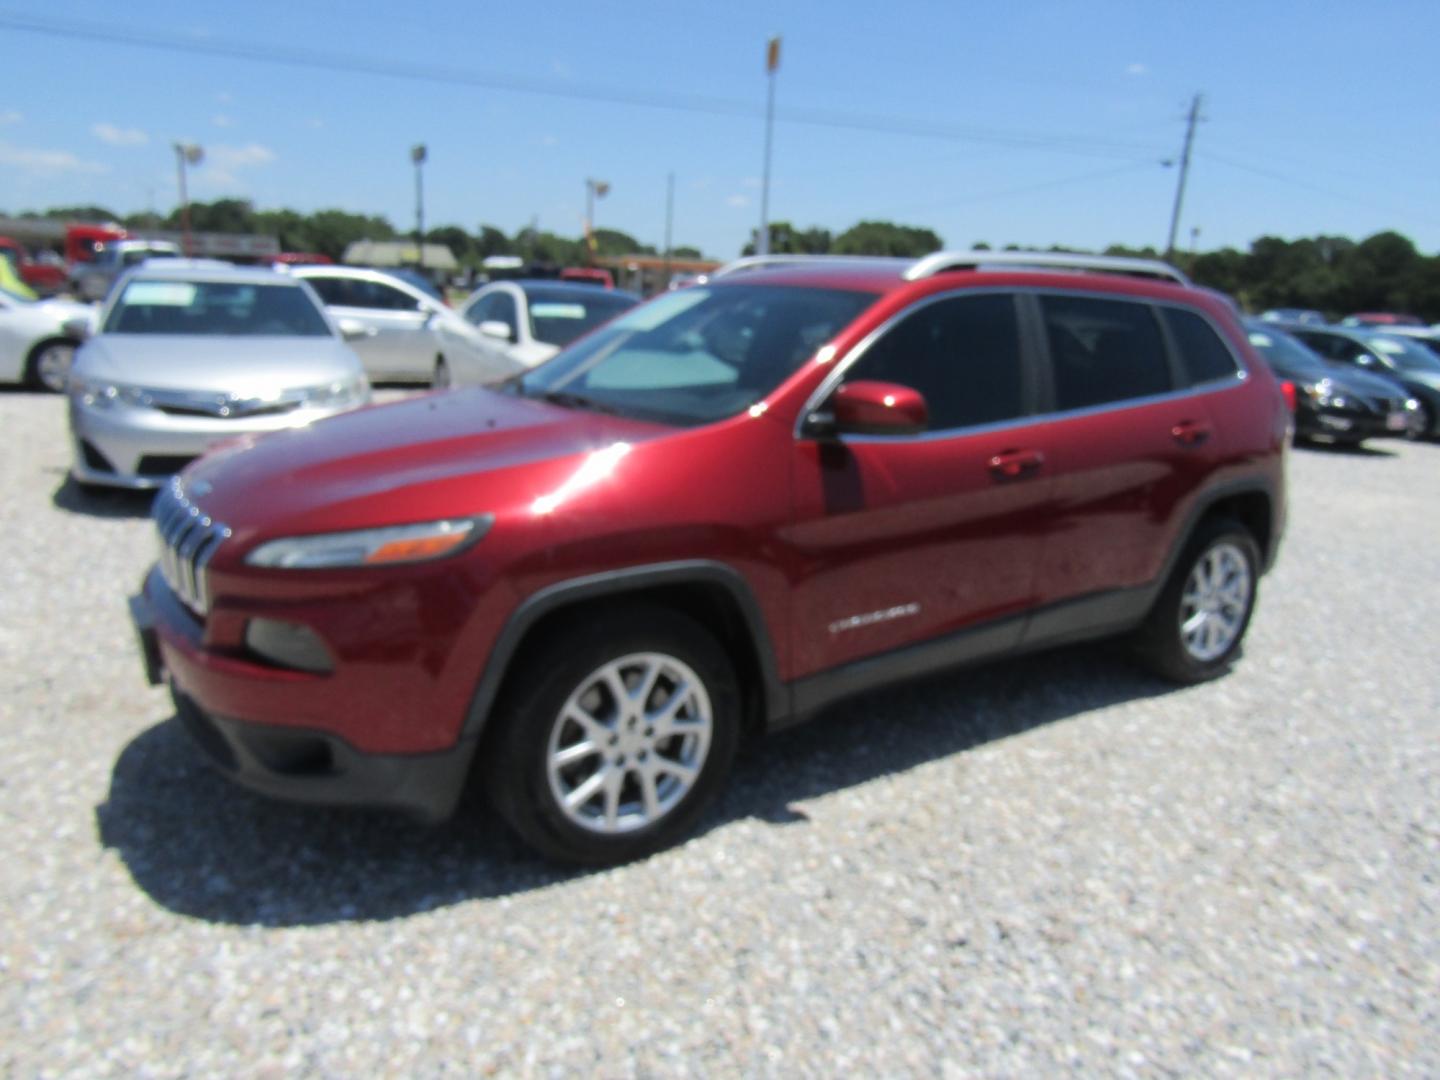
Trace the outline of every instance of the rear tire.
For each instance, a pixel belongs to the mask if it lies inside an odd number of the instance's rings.
[[[26,362],[26,383],[33,388],[59,394],[64,391],[77,346],[76,342],[69,339],[58,338],[40,342],[31,351]]]
[[[693,620],[664,607],[624,606],[613,617],[591,607],[584,619],[545,639],[511,675],[482,752],[486,790],[499,813],[525,841],[553,860],[590,865],[613,865],[644,856],[669,845],[689,831],[722,786],[734,760],[741,724],[741,698],[732,662],[714,638]]]
[[[1250,531],[1230,518],[1210,518],[1197,528],[1134,642],[1138,656],[1154,673],[1179,684],[1192,684],[1212,679],[1228,671],[1238,653],[1255,606],[1260,563],[1260,551]]]

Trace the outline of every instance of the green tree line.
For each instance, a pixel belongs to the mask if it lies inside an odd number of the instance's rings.
[[[1334,317],[1358,311],[1395,311],[1415,314],[1429,322],[1440,322],[1440,257],[1420,253],[1406,236],[1388,230],[1359,241],[1327,235],[1292,240],[1262,235],[1245,250],[1229,247],[1175,258],[1197,283],[1231,294],[1245,309],[1256,312],[1276,307],[1314,308]],[[304,214],[290,209],[259,210],[246,200],[225,199],[191,204],[191,225],[197,231],[276,235],[285,251],[318,252],[339,259],[352,241],[363,239],[388,239],[412,234],[395,228],[386,218],[330,208]],[[944,247],[940,236],[928,228],[865,220],[838,234],[817,226],[801,228],[785,220],[770,224],[770,251],[779,254],[859,254],[916,257]],[[583,264],[589,258],[586,241],[526,227],[511,235],[494,225],[480,224],[473,229],[447,223],[428,230],[426,240],[446,244],[463,265],[475,265],[490,255],[519,255],[530,260],[565,265]],[[179,210],[162,217],[151,214],[117,215],[100,206],[56,207],[35,215],[70,220],[117,220],[128,227],[179,229]],[[657,254],[656,249],[619,230],[597,229],[594,238],[598,255]],[[1112,246],[1105,253],[1158,257],[1155,249]],[[701,258],[698,248],[686,246],[673,249],[675,257]],[[741,254],[754,253],[754,233]]]

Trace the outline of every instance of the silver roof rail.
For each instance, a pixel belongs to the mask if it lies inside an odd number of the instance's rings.
[[[942,251],[924,257],[913,263],[904,274],[905,279],[912,281],[930,277],[945,271],[990,268],[1019,269],[1052,269],[1071,272],[1095,272],[1156,279],[1187,287],[1192,285],[1190,279],[1174,266],[1159,260],[1112,256],[1046,252],[1002,251]]]
[[[892,265],[898,268],[908,266],[911,260],[893,258],[881,256],[858,256],[811,254],[775,254],[745,256],[725,264],[710,272],[708,276],[712,279],[743,271],[791,266],[820,266],[853,265],[857,266]]]

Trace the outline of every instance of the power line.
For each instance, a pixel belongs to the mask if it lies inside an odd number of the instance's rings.
[[[1399,214],[1394,207],[1343,193],[1294,177],[1257,167],[1206,151],[1197,155],[1203,158],[1242,171],[1288,185],[1301,188],[1342,201],[1348,202],[1402,218],[1407,218],[1432,224],[1440,223],[1439,219],[1407,210]]]
[[[52,19],[9,12],[0,14],[0,28],[58,38],[248,61],[562,98],[749,119],[761,117],[764,108],[748,101],[690,94],[661,94],[632,88],[554,80],[538,77],[469,70],[400,60],[394,61],[327,51],[186,36],[101,23]],[[815,108],[777,110],[777,120],[792,124],[988,144],[1077,155],[1139,160],[1153,158],[1157,152],[1146,145],[1082,135],[1018,131],[948,124],[890,116],[845,113]]]
[[[1160,162],[1146,161],[1023,185],[973,194],[919,206],[914,206],[895,212],[900,215],[906,215],[971,203],[1003,198],[1045,190],[1073,186],[1096,180],[1103,179],[1154,167]]]

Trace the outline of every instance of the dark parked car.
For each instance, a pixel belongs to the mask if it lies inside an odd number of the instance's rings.
[[[1221,675],[1235,659],[1284,525],[1284,444],[1290,417],[1276,382],[1223,302],[1170,279],[1174,269],[1137,260],[1058,257],[982,252],[905,259],[758,261],[630,310],[497,389],[471,388],[370,408],[296,432],[225,446],[192,467],[155,502],[163,555],[133,605],[151,678],[168,671],[179,714],[200,749],[234,780],[275,797],[396,806],[432,820],[451,815],[473,765],[502,816],[532,844],[555,858],[605,864],[643,855],[687,832],[722,785],[742,737],[789,725],[852,693],[938,669],[1083,639],[1128,634],[1155,671],[1185,684]]]
[[[1320,437],[1345,445],[1356,445],[1369,437],[1406,435],[1411,421],[1407,391],[1392,380],[1327,361],[1275,324],[1253,319],[1244,321],[1249,339],[1277,376],[1295,386],[1295,440],[1301,442]]]
[[[1292,326],[1290,332],[1326,359],[1390,378],[1401,385],[1418,403],[1418,418],[1413,433],[1424,438],[1440,435],[1440,358],[1423,345],[1402,336],[1379,333],[1373,330],[1354,330]]]

